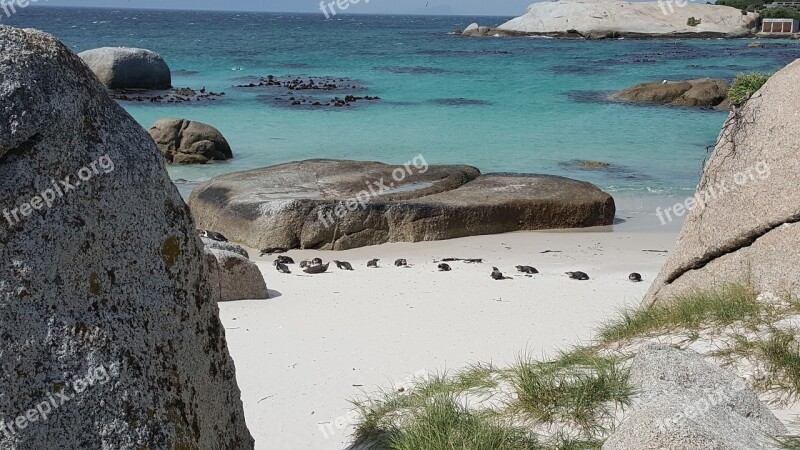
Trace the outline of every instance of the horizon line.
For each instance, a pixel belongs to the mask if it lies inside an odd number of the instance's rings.
[[[114,10],[145,11],[174,11],[207,12],[242,13],[257,13],[290,14],[323,15],[319,12],[297,11],[276,11],[254,10],[241,10],[207,9],[175,8],[163,8],[131,7],[93,6],[59,5],[50,3],[48,4],[30,4],[30,8],[58,8],[81,9],[103,9]],[[431,14],[409,13],[361,13],[339,12],[336,16],[409,16],[432,17],[518,17],[513,14],[501,14],[497,15],[479,14]]]

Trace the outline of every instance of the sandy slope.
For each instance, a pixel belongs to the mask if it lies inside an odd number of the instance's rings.
[[[298,273],[279,275],[264,258],[259,263],[275,296],[272,300],[227,303],[220,306],[243,397],[248,424],[257,441],[257,449],[346,449],[351,428],[340,429],[347,423],[348,399],[359,393],[360,385],[368,389],[400,382],[419,371],[453,369],[480,360],[506,365],[525,349],[537,355],[587,340],[596,324],[624,305],[637,305],[649,283],[633,284],[626,279],[631,271],[641,272],[649,282],[657,273],[668,254],[642,250],[672,250],[677,234],[674,227],[653,232],[622,231],[554,232],[529,232],[413,244],[391,244],[336,253],[299,251],[288,254],[298,261],[302,258],[344,259],[354,264],[356,272],[343,272],[333,268],[330,273],[313,277]],[[454,272],[438,273],[432,260],[445,257],[485,258],[488,263],[473,265],[453,263]],[[532,278],[515,275],[514,264],[532,264],[543,273]],[[593,276],[590,282],[569,281],[562,273],[567,270],[582,270]],[[494,264],[514,279],[494,282],[489,276]],[[404,269],[389,266],[397,258],[406,258],[415,267]],[[382,269],[365,269],[370,258],[382,258]],[[548,249],[562,253],[539,253]]]
[[[679,33],[714,33],[736,35],[746,35],[756,17],[754,13],[743,15],[740,10],[731,7],[690,3],[686,1],[666,0],[659,2],[633,2],[598,0],[560,0],[533,3],[524,15],[507,22],[498,28],[502,30],[530,33],[562,33],[575,29],[578,33],[612,31],[626,33],[664,35]],[[696,26],[688,26],[687,22],[690,17],[701,19],[701,23]]]

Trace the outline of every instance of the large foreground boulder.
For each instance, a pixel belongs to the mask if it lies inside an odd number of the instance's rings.
[[[156,122],[151,128],[149,132],[161,152],[169,162],[179,164],[204,164],[212,160],[226,160],[233,157],[231,148],[227,141],[217,129],[204,123],[180,119],[163,119]]]
[[[286,248],[347,249],[390,242],[414,242],[525,230],[584,227],[612,224],[615,212],[614,201],[610,196],[591,184],[554,176],[501,174],[481,175],[477,169],[467,166],[428,166],[419,156],[412,165],[392,166],[375,162],[316,160],[296,162],[217,177],[195,189],[190,198],[190,206],[199,227],[223,231],[231,239],[255,248],[280,247]]]
[[[757,17],[755,13],[742,14],[740,9],[718,5],[687,3],[680,5],[675,2],[664,1],[652,2],[632,2],[612,0],[558,0],[530,4],[526,14],[500,25],[498,31],[516,34],[535,35],[569,36],[578,35],[590,38],[627,36],[632,37],[737,37],[749,35]],[[701,21],[694,26],[688,24],[691,17]]]
[[[712,107],[725,104],[730,86],[726,80],[705,78],[676,82],[653,82],[640,84],[612,95],[613,99],[621,100],[639,103],[653,103],[677,106],[704,107]]]
[[[768,450],[777,449],[773,438],[787,434],[787,429],[759,400],[743,381],[731,373],[706,361],[702,356],[690,351],[681,351],[666,345],[648,344],[632,361],[630,382],[638,394],[634,407],[604,445],[602,450],[648,450],[652,449],[675,450]]]
[[[146,49],[119,47],[105,47],[86,51],[79,54],[80,58],[85,62],[100,81],[110,89],[131,89],[162,90],[171,88],[171,72],[168,66],[161,56],[157,53]]]
[[[683,227],[676,248],[652,286],[645,300],[648,305],[660,299],[667,300],[693,291],[731,283],[747,283],[759,290],[782,294],[800,295],[800,198],[797,191],[800,184],[800,131],[796,120],[800,95],[800,61],[796,61],[777,73],[742,107],[733,111],[724,126],[715,150],[706,167],[694,198],[685,203],[694,206]],[[662,217],[675,217],[675,207],[668,211],[659,211]]]
[[[149,135],[114,101],[81,60],[52,36],[36,31],[0,26],[0,204],[5,209],[0,228],[0,416],[4,419],[0,448],[21,450],[82,449],[253,449],[254,442],[245,424],[242,403],[219,312],[207,282],[208,264],[188,209],[164,169],[163,159]]]

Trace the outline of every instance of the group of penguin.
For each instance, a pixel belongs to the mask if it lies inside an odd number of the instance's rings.
[[[305,260],[300,262],[299,266],[306,274],[319,274],[327,272],[331,262],[324,264],[321,258],[315,258],[309,261]],[[287,256],[278,256],[274,263],[274,265],[277,271],[284,274],[291,274],[291,270],[288,266],[296,263],[293,259]],[[591,278],[584,272],[577,271],[565,273],[571,279],[581,281],[586,281]],[[529,277],[540,272],[535,268],[530,266],[516,266],[517,271],[524,274]],[[334,260],[333,263],[341,270],[353,271],[354,269],[350,262]],[[506,277],[497,267],[493,267],[491,278],[498,281],[502,280],[511,279],[511,277]],[[642,282],[642,276],[638,273],[633,273],[629,275],[629,280],[633,282]],[[440,263],[438,266],[439,271],[448,272],[453,269],[448,263]],[[394,262],[394,266],[399,267],[409,267],[407,260],[403,259],[399,259]],[[380,259],[372,259],[367,264],[367,268],[378,268]]]
[[[324,264],[321,258],[315,258],[309,261],[301,261],[299,266],[306,274],[324,274],[329,269],[330,263]],[[294,260],[287,256],[278,256],[274,263],[276,270],[284,274],[292,274],[288,266],[295,264]],[[204,230],[197,230],[201,236],[217,241],[224,242],[229,241],[220,233]],[[586,281],[590,279],[589,274],[579,271],[565,273],[571,280]],[[530,266],[515,266],[518,271],[529,277],[540,272],[535,268]],[[333,260],[332,262],[341,270],[354,271],[353,265],[348,262]],[[493,267],[491,278],[498,281],[512,278],[504,275],[497,267]],[[289,249],[279,248],[262,249],[261,256],[287,252]],[[450,258],[443,261],[463,261],[467,263],[482,263],[483,259],[464,259]],[[643,281],[641,274],[637,273],[631,273],[628,278],[631,282],[637,283]],[[439,272],[448,272],[453,269],[449,264],[443,262],[438,265]],[[399,259],[394,262],[395,267],[409,267],[407,259]],[[378,268],[380,259],[372,259],[367,264],[367,268]]]

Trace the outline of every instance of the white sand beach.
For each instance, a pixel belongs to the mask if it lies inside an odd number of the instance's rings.
[[[305,449],[340,450],[348,447],[352,430],[348,423],[349,399],[360,392],[403,382],[416,373],[457,369],[473,362],[512,363],[521,352],[541,355],[588,340],[597,324],[612,316],[620,308],[637,305],[674,246],[680,224],[646,232],[624,225],[612,233],[609,229],[551,232],[526,232],[433,242],[389,244],[340,252],[294,251],[287,254],[297,261],[317,257],[350,261],[356,269],[350,273],[332,267],[326,275],[306,276],[294,265],[292,275],[278,274],[270,264],[274,257],[257,258],[274,298],[269,300],[220,303],[221,316],[235,363],[248,425],[256,440],[256,449]],[[448,257],[485,259],[483,264],[451,263],[453,272],[438,272],[434,261]],[[584,282],[569,280],[563,272],[576,270],[587,272],[592,280]],[[532,265],[542,273],[529,278],[515,271],[514,265]],[[495,281],[489,276],[495,265],[513,280]],[[627,280],[630,272],[641,272],[646,282],[635,284]],[[406,258],[412,268],[396,268],[391,264],[398,258]],[[381,269],[366,269],[367,260],[381,258]]]

